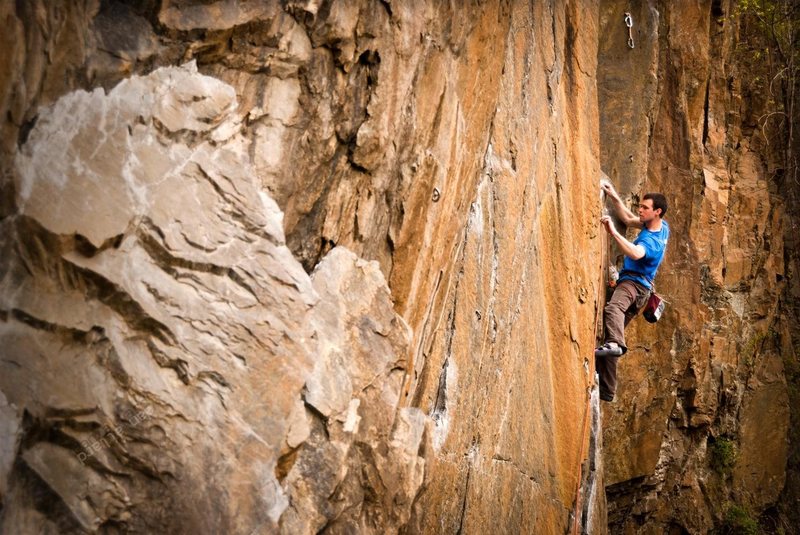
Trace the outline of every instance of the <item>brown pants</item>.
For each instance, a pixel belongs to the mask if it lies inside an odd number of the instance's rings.
[[[628,351],[625,343],[624,330],[627,325],[645,305],[650,294],[650,290],[628,279],[619,283],[615,289],[612,297],[604,309],[605,342],[616,342],[623,350],[623,354]],[[615,395],[617,384],[616,370],[619,357],[596,357],[595,366],[600,379],[600,392],[613,396]]]

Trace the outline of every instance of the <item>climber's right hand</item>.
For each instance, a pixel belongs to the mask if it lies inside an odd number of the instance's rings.
[[[612,184],[607,180],[603,180],[601,183],[601,189],[608,195],[615,198],[618,197],[617,193],[614,188]]]

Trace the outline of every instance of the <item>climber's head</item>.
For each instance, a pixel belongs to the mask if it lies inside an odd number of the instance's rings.
[[[664,216],[667,210],[667,202],[665,196],[660,193],[646,193],[643,197],[639,207],[638,214],[641,222],[646,226],[652,221],[658,220],[660,221]]]

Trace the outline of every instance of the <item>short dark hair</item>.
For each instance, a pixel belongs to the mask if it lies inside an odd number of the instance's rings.
[[[648,193],[643,196],[643,200],[648,199],[652,200],[653,210],[661,209],[660,217],[663,218],[667,211],[668,206],[666,198],[663,194],[659,193]]]

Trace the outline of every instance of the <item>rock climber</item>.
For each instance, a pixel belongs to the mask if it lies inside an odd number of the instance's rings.
[[[603,180],[600,186],[610,199],[614,212],[624,225],[642,229],[634,242],[630,242],[615,227],[610,215],[601,216],[601,222],[625,256],[622,269],[612,297],[604,309],[605,338],[603,344],[595,350],[595,364],[599,379],[600,398],[606,401],[613,401],[617,385],[616,367],[619,357],[627,352],[624,334],[624,329],[646,304],[653,286],[653,281],[664,256],[669,236],[669,225],[663,218],[667,210],[667,201],[662,193],[646,193],[638,206],[638,217],[627,208],[610,182]]]

